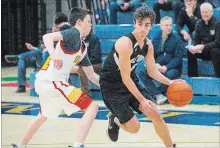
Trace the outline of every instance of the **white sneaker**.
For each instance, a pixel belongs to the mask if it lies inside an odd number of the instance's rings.
[[[73,146],[69,146],[67,147],[74,148],[84,148],[85,147],[84,144],[74,144]]]
[[[157,105],[161,105],[164,104],[167,99],[167,97],[162,94],[157,94],[159,95],[155,95],[156,99],[156,103]]]

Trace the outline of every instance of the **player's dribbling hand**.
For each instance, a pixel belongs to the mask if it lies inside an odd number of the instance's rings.
[[[61,69],[63,65],[63,61],[60,59],[56,58],[52,58],[52,59],[54,63],[54,68],[58,70]]]
[[[181,82],[187,82],[185,80],[179,79],[174,79],[173,81],[172,79],[170,85],[174,83]]]

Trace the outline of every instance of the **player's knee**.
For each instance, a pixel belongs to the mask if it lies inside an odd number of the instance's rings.
[[[130,132],[130,133],[134,134],[138,133],[138,132],[140,129],[140,123],[137,124],[133,127],[132,128]]]
[[[140,123],[139,122],[135,122],[131,123],[132,122],[129,122],[125,124],[126,128],[130,129],[127,131],[133,134],[138,133],[138,132],[140,129]]]
[[[161,122],[162,121],[162,117],[159,110],[157,109],[154,110],[147,114],[148,117],[154,122]]]

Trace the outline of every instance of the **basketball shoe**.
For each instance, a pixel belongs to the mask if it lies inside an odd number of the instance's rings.
[[[84,148],[84,144],[74,144],[73,146],[69,146],[67,147],[74,148]]]
[[[13,143],[11,144],[12,148],[27,148],[27,146],[25,145],[17,145]]]
[[[109,123],[107,131],[107,134],[110,140],[114,142],[116,142],[118,139],[119,134],[119,130],[120,128],[119,127],[114,121],[115,116],[111,113],[110,112],[108,116],[109,120]]]

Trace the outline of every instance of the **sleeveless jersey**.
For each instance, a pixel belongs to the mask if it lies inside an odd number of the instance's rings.
[[[40,80],[57,81],[68,81],[70,73],[71,70],[73,65],[77,65],[85,56],[86,52],[87,54],[87,50],[86,46],[83,45],[84,44],[82,40],[82,43],[81,48],[79,50],[72,54],[66,54],[62,48],[63,48],[62,41],[59,41],[56,46],[55,52],[58,57],[63,61],[63,65],[61,69],[58,70],[54,68],[54,63],[50,56],[48,58],[45,63],[41,69],[37,74],[36,78]],[[83,46],[85,47],[83,49],[82,46]]]
[[[122,80],[120,72],[119,63],[119,58],[118,54],[115,49],[115,44],[114,44],[104,63],[103,67],[100,74],[100,83],[104,82],[111,83],[122,83]],[[130,33],[124,36],[128,37],[132,42],[132,46],[133,52],[131,56],[130,55],[131,71],[131,77],[133,80],[137,78],[136,77],[135,71],[138,61],[142,60],[147,54],[148,50],[148,46],[146,42],[144,44],[143,48],[141,50],[138,44],[136,39],[132,33]],[[145,41],[148,39],[146,37],[146,39]]]

